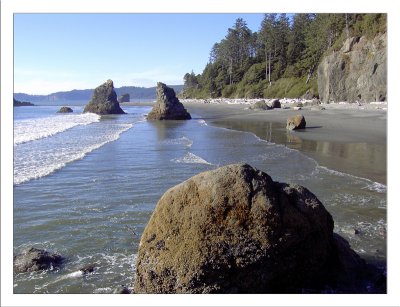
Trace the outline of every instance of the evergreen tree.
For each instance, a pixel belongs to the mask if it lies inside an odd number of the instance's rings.
[[[259,32],[258,39],[259,44],[263,50],[265,58],[265,63],[266,79],[271,83],[271,60],[274,55],[275,57],[276,35],[275,29],[276,19],[276,14],[265,14],[261,24],[261,27]]]
[[[315,82],[308,83],[313,79],[317,67],[323,55],[332,50],[338,50],[342,45],[345,39],[352,36],[364,36],[371,38],[378,34],[386,31],[386,14],[293,14],[290,20],[286,14],[265,14],[258,32],[252,33],[243,19],[238,18],[222,40],[213,45],[210,52],[209,62],[201,75],[195,75],[193,71],[184,75],[184,82],[185,92],[190,96],[196,95],[204,97],[219,97],[223,94],[232,97],[258,97],[263,95],[272,96],[277,94],[286,95],[290,82],[296,82],[297,90],[291,93],[296,96],[315,86]],[[274,90],[275,83],[284,78],[284,89],[279,91]]]

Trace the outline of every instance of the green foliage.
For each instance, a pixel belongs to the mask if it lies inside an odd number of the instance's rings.
[[[386,14],[354,14],[357,16],[354,16],[355,22],[353,28],[353,36],[365,36],[369,39],[373,38],[379,33],[385,33],[387,28],[387,18]]]
[[[247,70],[247,71],[244,75],[243,79],[242,79],[244,83],[251,84],[255,84],[265,79],[266,75],[265,62],[254,64]]]
[[[281,78],[265,89],[263,93],[265,98],[296,98],[300,97],[305,94],[309,90],[315,94],[314,83],[310,81],[307,85],[304,78]]]
[[[316,73],[318,65],[324,55],[330,52],[339,50],[347,38],[351,36],[365,36],[370,39],[379,33],[386,32],[386,14],[294,14],[291,20],[284,14],[265,14],[259,32],[253,33],[247,26],[243,19],[238,18],[232,28],[228,28],[226,36],[220,41],[214,44],[210,53],[210,60],[202,74],[195,75],[193,71],[184,75],[184,89],[180,97],[207,98],[223,97],[234,98],[244,97],[249,98],[262,98],[299,97],[309,90],[314,95],[318,95]]]
[[[231,84],[233,85],[227,85],[227,86],[223,88],[222,93],[222,97],[229,98],[235,98],[235,97],[237,86],[236,84]]]

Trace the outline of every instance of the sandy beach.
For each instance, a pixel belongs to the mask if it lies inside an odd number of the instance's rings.
[[[248,131],[254,133],[260,138],[296,149],[315,159],[321,165],[337,171],[369,179],[381,183],[386,184],[387,105],[383,104],[350,104],[340,103],[319,105],[325,110],[317,110],[311,107],[305,107],[300,110],[293,110],[293,104],[282,104],[282,109],[262,110],[250,110],[249,105],[237,103],[233,104],[223,103],[203,103],[182,101],[193,117],[203,119],[209,124],[236,130]],[[286,131],[286,118],[297,114],[303,114],[307,123],[307,129],[300,131]]]
[[[313,158],[321,165],[337,171],[369,179],[383,184],[387,183],[387,103],[367,103],[363,104],[339,102],[314,106],[304,106],[299,111],[295,109],[298,103],[305,103],[310,101],[295,99],[287,100],[281,98],[282,107],[270,110],[253,110],[249,107],[259,100],[231,99],[197,100],[190,99],[181,101],[194,118],[203,119],[209,124],[230,129],[251,132],[265,140],[279,144],[283,144],[291,148],[296,149]],[[303,130],[293,131],[286,131],[286,118],[300,113],[306,118],[307,128]],[[153,106],[152,102],[140,103],[125,103],[121,105],[142,105]]]

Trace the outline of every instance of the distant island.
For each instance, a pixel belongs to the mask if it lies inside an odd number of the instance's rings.
[[[79,100],[85,100],[89,101],[93,95],[94,89],[88,89],[78,90],[73,90],[53,93],[46,95],[32,95],[24,93],[15,93],[14,95],[15,99],[22,101],[43,102],[43,101],[56,102]],[[115,88],[116,94],[119,96],[129,94],[131,99],[143,99],[156,100],[156,86],[147,88],[143,87],[128,86],[124,86],[119,88]],[[176,93],[180,93],[183,89],[183,85],[169,85],[169,87],[173,88]]]
[[[14,107],[25,106],[33,106],[35,105],[31,103],[26,101],[22,101],[16,100],[14,97],[13,101],[13,105]]]

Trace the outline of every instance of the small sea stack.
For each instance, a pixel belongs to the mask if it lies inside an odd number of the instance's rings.
[[[328,287],[337,287],[348,293],[361,293],[367,291],[361,279],[368,271],[365,261],[358,256],[344,239],[333,233],[334,223],[332,217],[315,195],[302,186],[283,183],[273,181],[269,175],[246,164],[232,164],[199,174],[166,191],[159,201],[142,235],[139,246],[134,293],[301,293],[305,289],[311,289],[315,293],[319,293]]]
[[[156,103],[151,111],[147,116],[147,120],[186,120],[191,119],[191,115],[190,115],[176,96],[174,89],[167,86],[163,83],[159,82],[158,81],[156,91],[157,95],[157,99]]]
[[[119,103],[130,102],[130,97],[129,93],[124,93],[126,94],[123,94],[120,96],[118,98]]]
[[[106,82],[95,89],[91,101],[84,107],[84,113],[88,112],[93,113],[100,115],[113,114],[126,114],[121,108],[117,99],[117,95],[114,89],[113,80],[107,80]]]
[[[64,107],[66,106],[62,107],[61,107],[59,111],[56,112],[58,113],[71,113],[73,112],[72,108],[68,107]]]

